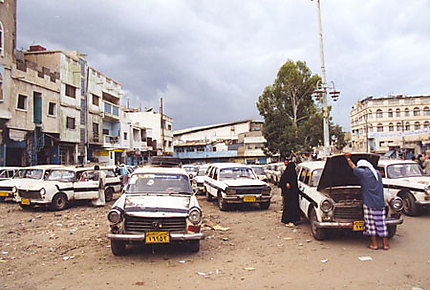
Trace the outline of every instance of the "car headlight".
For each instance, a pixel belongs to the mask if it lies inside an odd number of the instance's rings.
[[[46,194],[46,190],[43,188],[41,189],[40,190],[40,195],[43,196]]]
[[[228,188],[226,190],[226,194],[236,194],[236,189]]]
[[[194,208],[190,210],[189,215],[189,219],[191,223],[196,224],[200,223],[202,219],[202,215],[200,210],[198,208]]]
[[[17,187],[15,186],[13,186],[12,191],[12,193],[17,193],[18,191]]]
[[[390,204],[391,208],[396,211],[401,211],[403,208],[403,201],[400,197],[396,197],[392,199],[391,198]]]
[[[323,212],[327,213],[332,210],[333,206],[332,202],[329,200],[326,199],[321,202],[320,207]]]
[[[109,211],[108,215],[108,219],[111,223],[116,224],[121,222],[122,220],[122,216],[120,212],[117,209],[113,209]]]
[[[430,195],[430,185],[428,186],[427,186],[424,188],[425,192],[425,194]]]

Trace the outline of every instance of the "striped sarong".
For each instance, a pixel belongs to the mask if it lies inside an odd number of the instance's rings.
[[[381,209],[376,209],[367,207],[364,203],[363,205],[364,213],[364,228],[365,226],[364,233],[365,235],[372,236],[378,235],[380,237],[386,237],[389,235],[388,234],[385,217],[385,208]]]

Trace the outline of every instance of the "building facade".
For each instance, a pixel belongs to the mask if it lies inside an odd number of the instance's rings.
[[[376,98],[369,97],[355,103],[350,114],[351,126],[351,142],[352,150],[356,151],[373,152],[383,154],[389,152],[396,156],[401,155],[405,158],[422,153],[426,150],[430,148],[430,96],[406,96],[400,95]]]

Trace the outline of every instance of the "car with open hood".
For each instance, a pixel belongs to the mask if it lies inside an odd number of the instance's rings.
[[[127,244],[138,242],[146,245],[169,244],[180,242],[188,244],[189,248],[192,252],[198,252],[200,248],[200,241],[205,236],[201,233],[202,211],[191,186],[188,174],[183,168],[172,168],[148,166],[135,170],[131,176],[128,183],[121,196],[112,207],[108,214],[108,220],[110,224],[110,232],[106,235],[111,242],[111,250],[114,255],[121,255],[125,253]]]
[[[299,200],[300,208],[304,215],[310,222],[312,234],[315,239],[320,240],[325,239],[328,235],[330,229],[345,229],[355,231],[363,231],[364,227],[363,201],[361,188],[359,180],[354,174],[343,155],[336,155],[327,158],[325,161],[310,161],[301,163],[297,166],[299,193]],[[397,225],[402,223],[401,212],[403,206],[403,202],[399,197],[384,190],[387,213],[386,221],[390,238],[394,235],[397,229]],[[379,156],[374,154],[361,153],[363,154],[352,154],[351,159],[356,164],[358,160],[365,159],[371,163],[375,168],[378,162]]]
[[[409,216],[416,216],[420,214],[422,208],[428,207],[430,204],[430,176],[425,175],[422,169],[418,163],[412,161],[389,159],[379,160],[378,168],[381,174],[385,190],[390,192],[392,194],[402,198],[404,205],[403,212]]]
[[[250,166],[234,163],[217,163],[211,165],[207,171],[204,183],[207,201],[217,199],[218,207],[223,211],[227,210],[231,204],[259,204],[261,209],[265,209],[269,208],[272,196],[271,189],[267,183],[259,180]]]

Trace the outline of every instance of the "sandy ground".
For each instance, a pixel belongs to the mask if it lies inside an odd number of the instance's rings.
[[[234,289],[289,289],[298,287],[302,289],[337,289],[341,288],[360,289],[430,289],[430,214],[428,210],[420,217],[404,217],[405,223],[399,226],[397,233],[390,242],[391,249],[374,251],[367,249],[367,239],[358,234],[337,233],[326,241],[317,241],[312,238],[307,220],[295,228],[289,228],[280,223],[281,207],[279,191],[276,187],[271,208],[263,211],[256,207],[238,207],[228,212],[220,212],[215,203],[207,202],[203,197],[199,197],[205,220],[229,229],[224,231],[205,228],[206,239],[201,242],[200,253],[192,254],[182,247],[150,247],[132,246],[125,257],[116,257],[112,255],[109,242],[105,236],[108,229],[106,215],[110,207],[95,208],[86,203],[76,205],[62,212],[53,212],[44,210],[24,211],[14,203],[0,203],[0,289]],[[371,257],[371,261],[361,261],[359,257]]]

